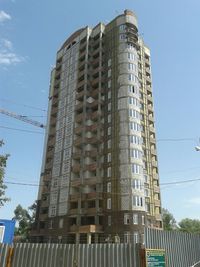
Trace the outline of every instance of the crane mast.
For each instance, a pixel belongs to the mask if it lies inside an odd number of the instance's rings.
[[[45,128],[47,127],[43,124],[37,121],[30,119],[26,116],[16,114],[12,112],[8,111],[4,109],[0,109],[0,113],[13,118],[17,119],[22,121],[33,125],[37,127],[44,128]]]

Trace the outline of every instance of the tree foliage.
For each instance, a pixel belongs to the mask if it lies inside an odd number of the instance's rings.
[[[28,240],[29,236],[29,233],[31,229],[32,224],[34,223],[36,210],[36,202],[34,202],[28,209],[24,209],[20,204],[15,208],[14,212],[15,216],[12,218],[15,219],[18,223],[18,227],[16,227],[15,235],[18,236],[20,236],[21,241],[25,241]]]
[[[162,214],[163,226],[164,230],[173,231],[171,230],[176,230],[177,228],[176,221],[174,217],[168,210],[163,208],[162,210]]]
[[[186,219],[181,220],[179,223],[179,230],[183,232],[192,233],[196,233],[200,234],[200,220],[194,219],[184,218]]]
[[[9,156],[9,154],[4,154],[6,155],[0,155],[0,207],[2,207],[6,202],[10,200],[10,199],[6,197],[5,192],[5,191],[7,187],[4,183],[5,167],[6,169],[7,160]],[[4,144],[2,140],[0,140],[0,146],[1,148]]]

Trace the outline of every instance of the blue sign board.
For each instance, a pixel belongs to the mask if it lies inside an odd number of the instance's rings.
[[[11,244],[12,244],[14,235],[15,225],[15,220],[8,220],[0,219],[0,243]]]

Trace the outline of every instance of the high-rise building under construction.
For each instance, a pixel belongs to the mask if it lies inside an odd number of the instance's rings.
[[[93,242],[141,242],[144,226],[162,228],[160,193],[154,121],[150,56],[150,51],[139,36],[138,31],[137,19],[133,12],[125,10],[123,14],[119,15],[106,25],[100,22],[95,28],[85,27],[72,34],[64,43],[57,53],[56,64],[51,74],[48,117],[42,169],[35,226],[32,232],[32,238],[40,242],[47,241],[59,241],[72,243]]]

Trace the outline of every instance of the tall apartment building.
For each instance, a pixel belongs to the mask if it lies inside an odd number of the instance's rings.
[[[150,52],[138,34],[137,18],[131,11],[127,10],[106,25],[100,22],[95,28],[86,27],[78,30],[67,39],[57,53],[56,65],[51,74],[48,120],[41,178],[41,186],[39,191],[36,224],[31,236],[38,241],[54,241],[59,240],[65,242],[109,242],[113,241],[122,242],[141,242],[144,226],[162,228],[160,193],[154,121],[150,56]]]

